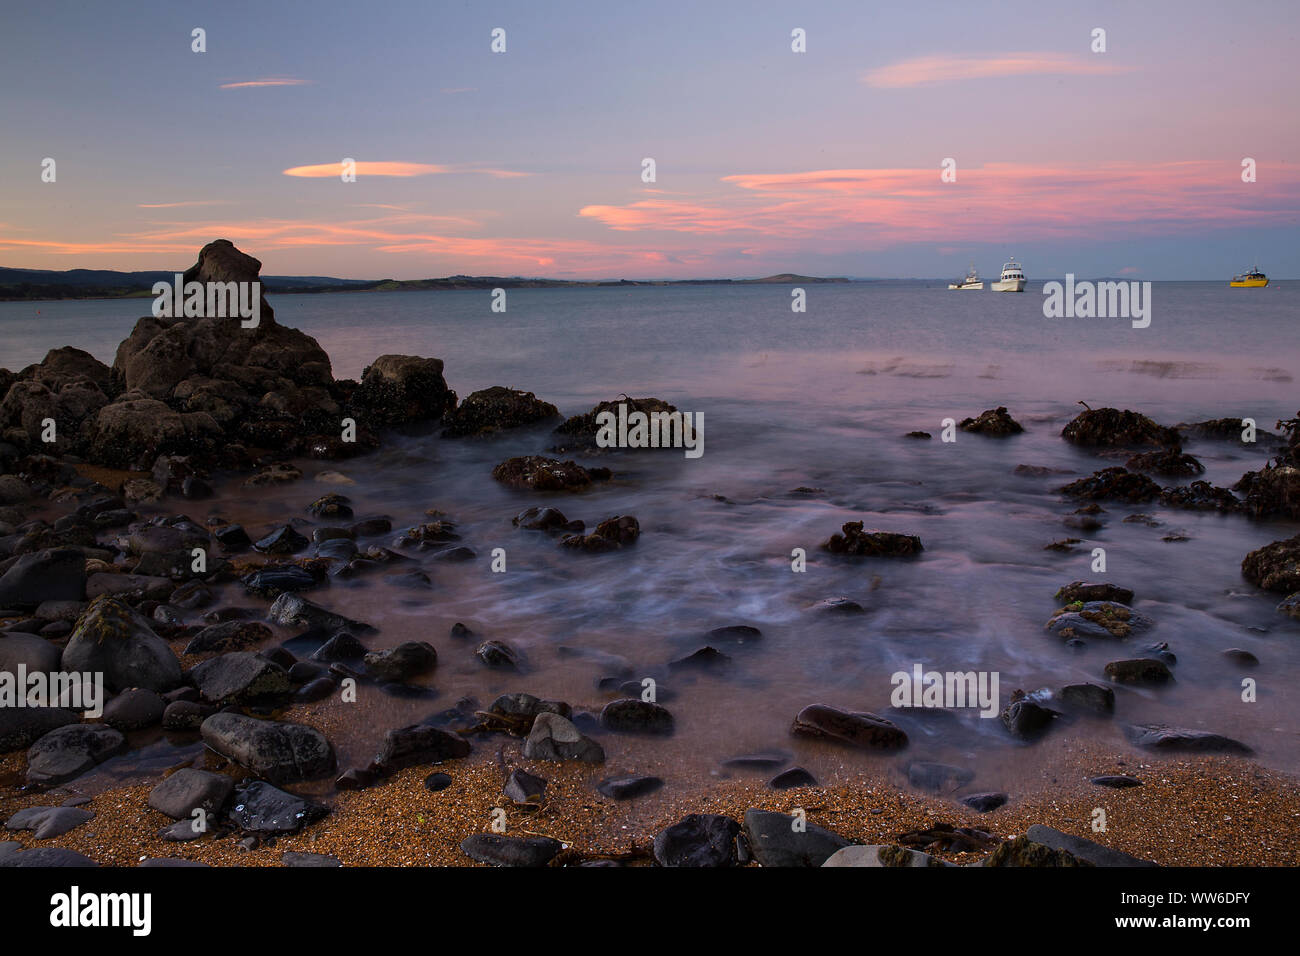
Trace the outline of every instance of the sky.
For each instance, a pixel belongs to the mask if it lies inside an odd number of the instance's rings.
[[[753,277],[783,272],[887,278],[956,276],[972,263],[987,277],[1014,255],[1032,279],[1063,275],[1220,280],[1255,263],[1274,278],[1300,276],[1300,2],[1211,2],[816,2],[438,2],[434,0],[83,3],[7,4],[0,39],[0,265],[26,268],[185,269],[205,242],[224,237],[264,262],[263,274],[412,279],[456,274],[610,278]],[[356,160],[356,182],[341,180],[343,159]],[[205,30],[206,52],[193,52],[193,29]],[[55,182],[41,181],[45,159],[54,159]],[[1243,160],[1254,159],[1255,182],[1243,182]],[[806,52],[794,52],[793,30],[804,31]],[[495,29],[504,30],[505,52],[492,51]],[[1094,52],[1096,28],[1105,30],[1105,52]],[[644,159],[654,160],[654,182],[644,181]]]

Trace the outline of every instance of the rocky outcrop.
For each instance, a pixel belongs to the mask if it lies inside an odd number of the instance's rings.
[[[499,386],[495,386],[469,394],[455,409],[444,416],[444,437],[462,437],[488,434],[501,430],[533,424],[560,415],[556,406],[538,399],[533,393]]]
[[[572,491],[584,489],[595,480],[607,480],[610,476],[609,470],[601,468],[587,469],[573,461],[560,461],[539,456],[523,456],[509,459],[495,466],[491,474],[494,479],[511,487],[539,491]]]
[[[1300,534],[1287,540],[1277,541],[1251,552],[1243,559],[1241,567],[1243,577],[1261,589],[1288,594],[1300,591]]]
[[[1063,428],[1062,437],[1074,444],[1093,447],[1118,447],[1122,448],[1150,446],[1158,447],[1171,446],[1181,444],[1177,429],[1161,426],[1142,414],[1128,410],[1121,411],[1113,408],[1087,409],[1073,419]]]
[[[1122,467],[1111,467],[1096,472],[1090,477],[1079,479],[1060,488],[1060,492],[1066,496],[1087,500],[1117,500],[1132,503],[1150,501],[1161,494],[1161,487],[1144,475],[1129,471]]]
[[[915,556],[924,550],[919,537],[900,533],[876,530],[864,530],[864,522],[846,522],[842,527],[842,532],[831,536],[821,547],[832,553],[855,556],[908,557]]]
[[[964,431],[995,437],[1006,437],[1024,432],[1024,428],[1010,416],[1006,407],[1000,406],[995,409],[986,410],[975,418],[966,418],[959,423],[958,427]]]
[[[439,418],[455,408],[457,395],[448,388],[443,375],[443,363],[440,359],[388,354],[378,357],[363,373],[361,381],[351,398],[351,406],[357,413],[357,420],[372,429],[402,425]]]

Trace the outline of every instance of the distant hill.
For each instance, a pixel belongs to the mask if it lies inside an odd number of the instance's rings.
[[[757,279],[620,280],[566,280],[539,278],[460,275],[416,280],[361,280],[314,276],[266,276],[262,278],[264,292],[282,294],[363,291],[394,291],[514,288],[546,288],[748,284],[843,283],[851,280],[844,278],[821,278],[786,273]],[[151,295],[153,285],[160,281],[172,283],[175,272],[153,271],[122,272],[107,270],[74,269],[66,271],[0,268],[0,301],[101,298],[147,297]]]

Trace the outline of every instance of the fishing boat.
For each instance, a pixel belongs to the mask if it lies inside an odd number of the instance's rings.
[[[1269,281],[1266,275],[1259,271],[1257,263],[1249,273],[1235,275],[1230,282],[1230,287],[1243,288],[1259,288],[1266,287]]]
[[[991,289],[996,292],[1023,292],[1027,284],[1022,266],[1013,259],[1003,265],[999,281],[992,282]]]
[[[968,273],[964,279],[958,279],[948,285],[948,290],[981,290],[985,287],[983,281],[978,275],[972,262]]]

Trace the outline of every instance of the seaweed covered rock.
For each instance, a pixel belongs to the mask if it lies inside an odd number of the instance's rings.
[[[489,434],[495,431],[527,425],[560,416],[556,406],[538,399],[533,393],[499,386],[470,393],[459,405],[444,416],[443,437],[459,437]]]
[[[1165,488],[1160,494],[1160,502],[1169,507],[1192,510],[1234,512],[1241,509],[1242,503],[1230,490],[1213,485],[1206,481],[1199,480],[1184,486],[1174,486]]]
[[[448,388],[443,375],[444,364],[440,359],[391,354],[378,356],[364,371],[360,384],[351,394],[350,405],[359,421],[371,428],[390,427],[439,418],[456,407],[457,394]]]
[[[1159,425],[1145,415],[1128,410],[1121,411],[1113,408],[1088,409],[1079,414],[1063,428],[1062,437],[1074,444],[1093,447],[1135,447],[1150,446],[1159,447],[1180,445],[1180,438],[1176,429]]]
[[[592,552],[600,552],[616,550],[635,542],[640,534],[639,523],[635,517],[628,515],[612,517],[598,524],[591,534],[573,534],[564,536],[560,543],[564,547]]]
[[[1300,534],[1287,540],[1277,541],[1251,552],[1243,559],[1241,567],[1243,576],[1249,581],[1262,589],[1287,594],[1300,591]]]
[[[44,450],[61,453],[81,451],[85,446],[84,426],[117,392],[108,367],[80,349],[66,347],[51,350],[40,363],[29,366],[8,380],[0,379],[0,439],[26,451]],[[56,425],[52,442],[46,442],[46,419],[53,419]]]
[[[607,468],[587,469],[573,461],[564,461],[538,456],[522,456],[509,459],[494,467],[492,477],[499,482],[513,487],[539,491],[571,491],[585,489],[595,480],[606,480],[611,476]]]
[[[1125,462],[1125,467],[1133,471],[1156,474],[1169,477],[1188,477],[1204,473],[1205,469],[1201,462],[1193,456],[1183,453],[1180,447],[1174,446],[1160,451],[1145,452],[1134,455]]]
[[[123,600],[102,594],[93,600],[79,619],[63,651],[61,663],[64,671],[102,673],[107,689],[116,692],[133,686],[161,692],[169,690],[181,683],[182,671],[179,660],[168,644],[153,631],[148,621]]]
[[[1063,495],[1088,500],[1117,500],[1133,503],[1149,501],[1159,496],[1161,492],[1160,486],[1144,475],[1129,471],[1119,466],[1099,470],[1089,477],[1076,480],[1058,489]]]
[[[1006,407],[1000,406],[998,408],[984,411],[977,418],[967,418],[960,422],[958,427],[965,431],[996,437],[1005,437],[1023,432],[1024,428],[1010,416]]]
[[[856,556],[900,557],[915,556],[924,550],[919,537],[900,533],[876,530],[865,530],[863,521],[845,522],[840,533],[833,534],[821,547],[832,553]]]
[[[1057,610],[1045,626],[1048,631],[1064,639],[1096,637],[1097,638],[1122,639],[1151,628],[1154,624],[1150,619],[1134,611],[1125,604],[1107,600],[1075,601]]]
[[[656,415],[671,415],[678,412],[676,407],[662,400],[650,397],[637,399],[624,395],[614,400],[599,403],[590,412],[568,418],[555,429],[555,434],[561,437],[554,450],[559,451],[570,451],[576,449],[591,451],[598,447],[596,439],[601,428],[596,419],[603,413],[620,415],[620,405],[626,408],[625,414],[629,416],[638,411],[648,417]]]
[[[1243,495],[1242,507],[1252,518],[1281,517],[1300,520],[1300,468],[1290,464],[1271,463],[1261,470],[1248,472],[1231,487]]]

